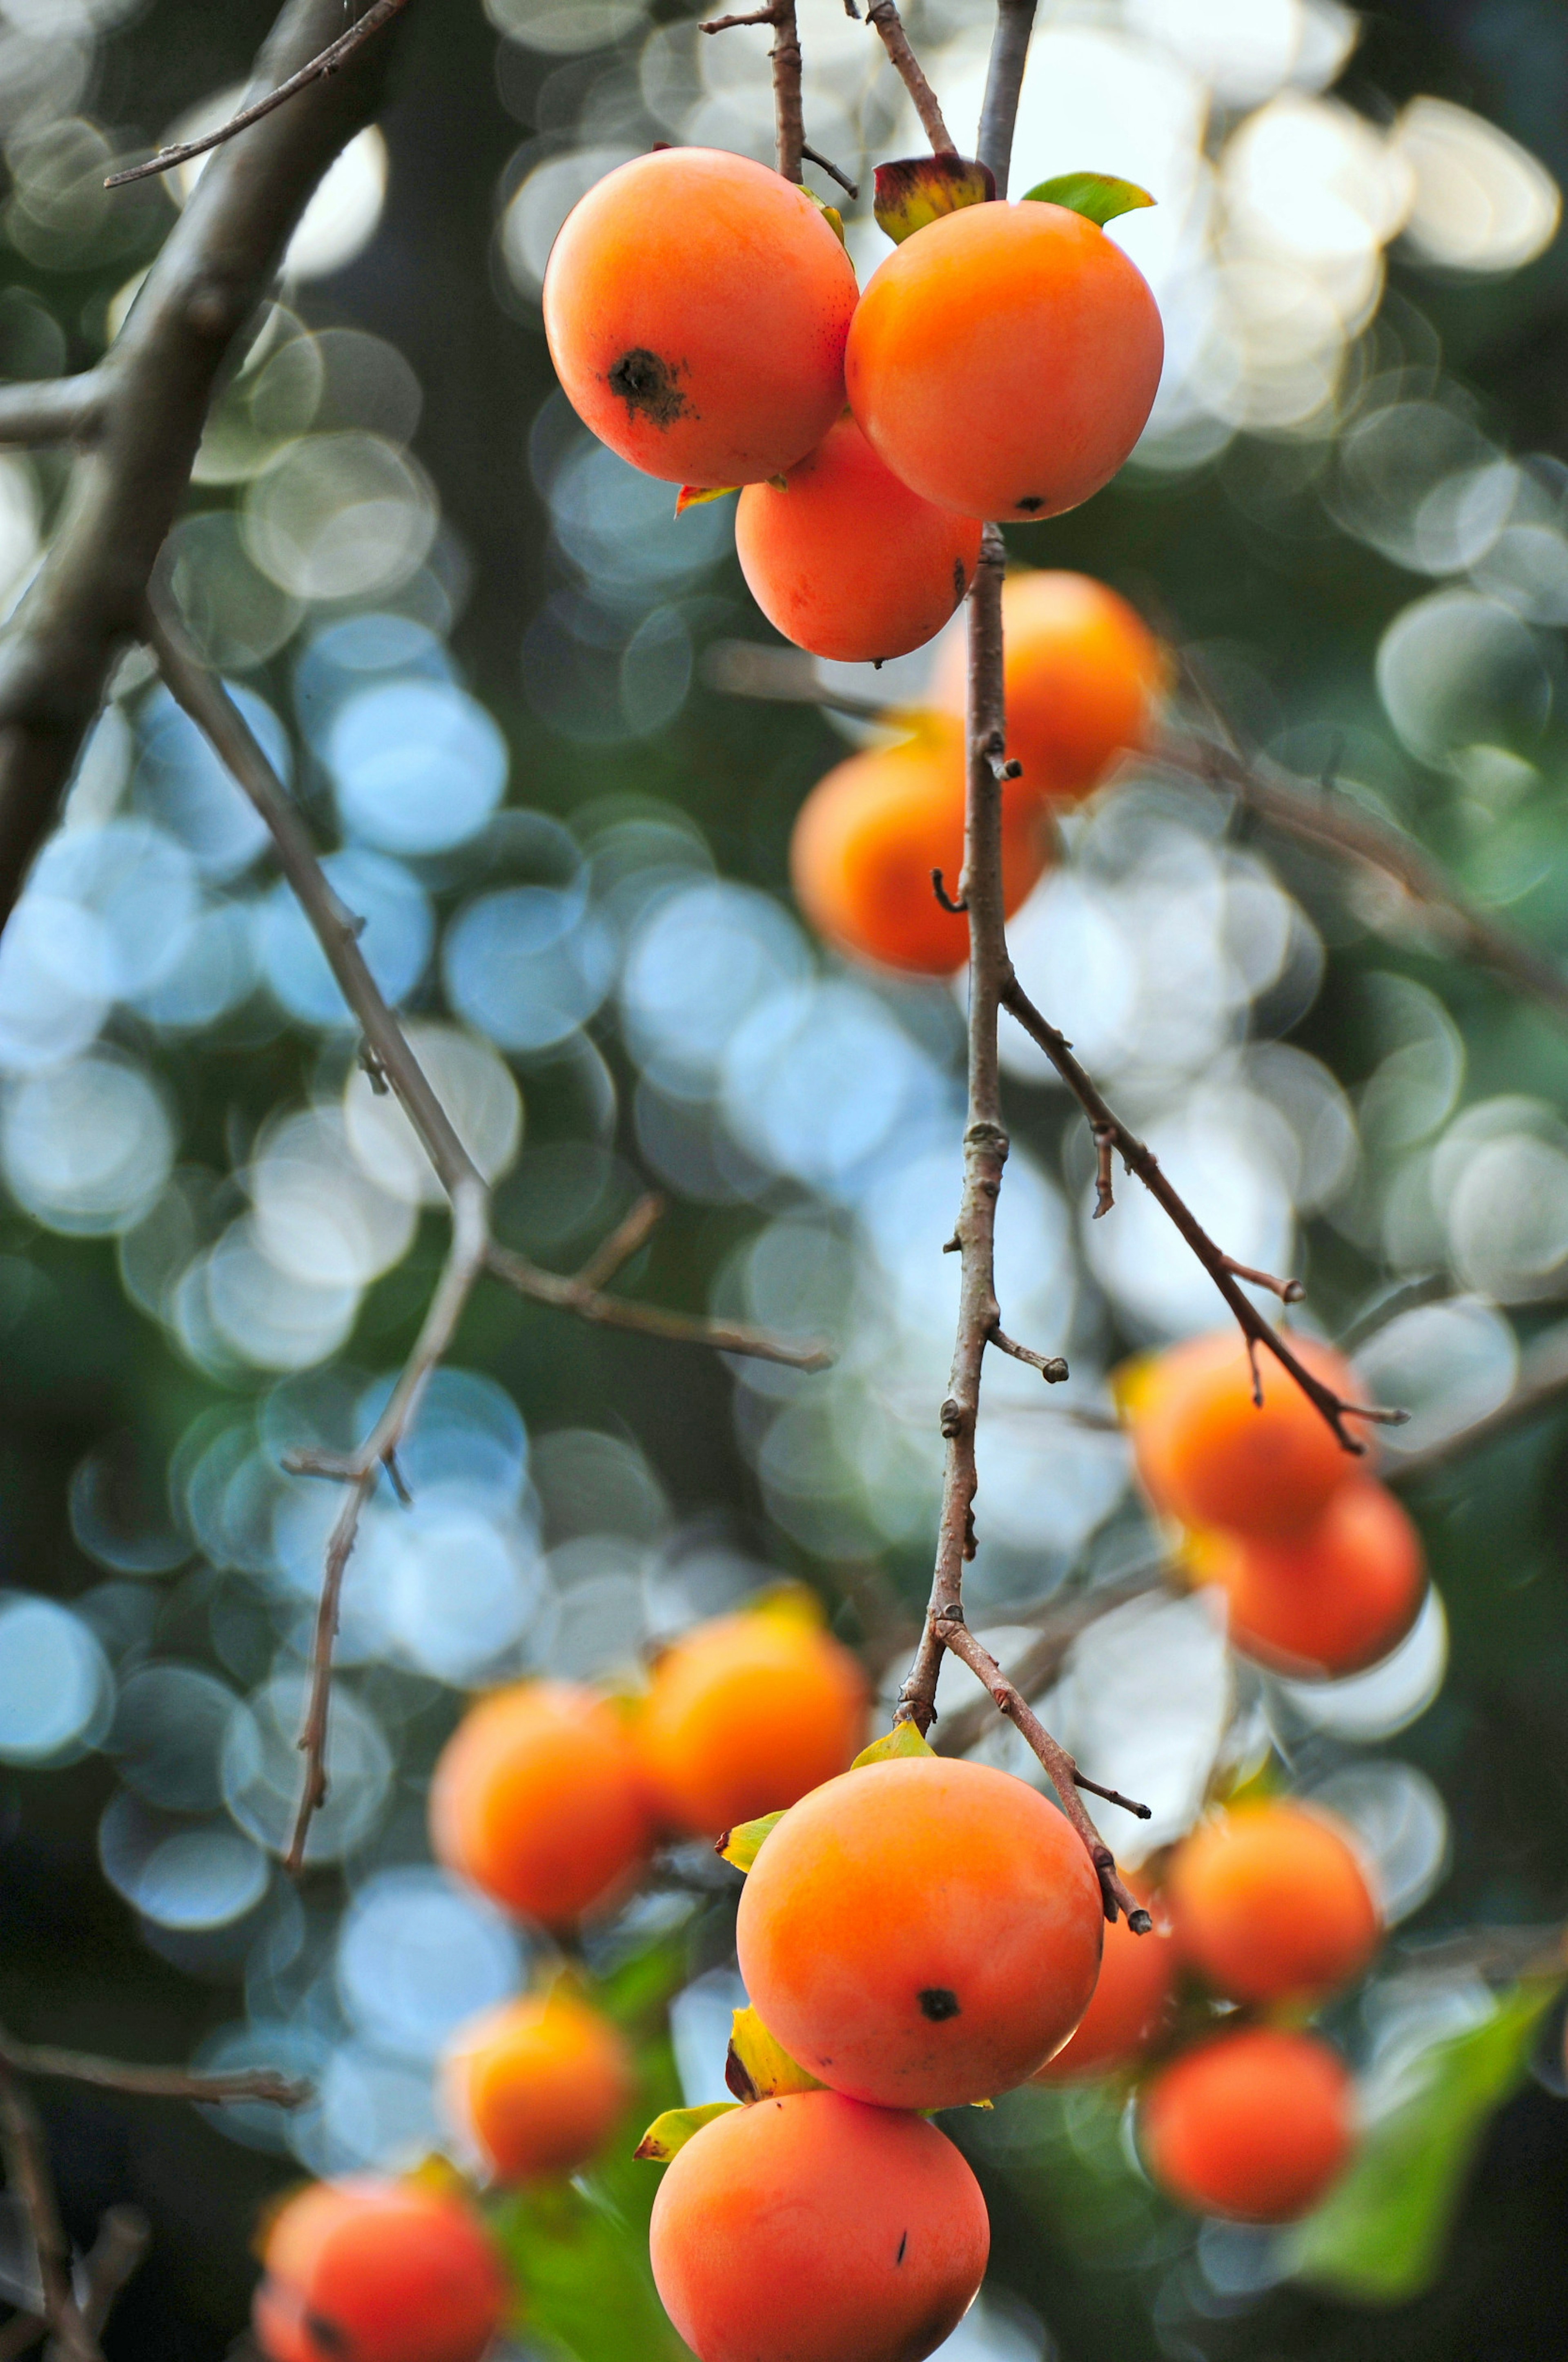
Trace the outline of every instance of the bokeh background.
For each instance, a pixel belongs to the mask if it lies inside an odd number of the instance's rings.
[[[208,2362],[243,2331],[258,2208],[292,2176],[408,2163],[434,2144],[430,2063],[450,2025],[527,1973],[530,1941],[431,1867],[422,1794],[468,1689],[531,1668],[621,1682],[664,1635],[792,1574],[892,1682],[929,1571],[956,1275],[938,1253],[957,1199],[961,999],[842,967],[807,940],[784,880],[791,818],[845,737],[814,709],[740,703],[712,687],[715,646],[769,637],[735,567],[728,504],[689,511],[589,441],[553,387],[537,294],[554,229],[596,177],[660,138],[772,153],[765,31],[706,39],[671,0],[415,0],[381,121],[334,168],[205,439],[171,574],[192,628],[304,803],[377,970],[497,1187],[500,1234],[549,1266],[570,1270],[651,1185],[671,1209],[627,1286],[835,1341],[827,1377],[601,1333],[496,1292],[477,1296],[404,1460],[416,1506],[376,1505],[348,1576],[327,1805],[301,1885],[282,1877],[302,1670],[331,1495],[281,1471],[286,1451],[362,1433],[411,1338],[444,1247],[438,1192],[401,1119],[359,1069],[345,1012],[243,803],[140,659],[129,657],[0,953],[0,2012],[16,2031],[123,2054],[298,2067],[319,2096],[290,2124],[42,2090],[67,2215],[81,2239],[116,2197],[148,2210],[156,2243],[112,2323],[110,2354]],[[1146,184],[1158,207],[1113,226],[1161,298],[1170,358],[1151,427],[1122,479],[1075,515],[1014,535],[1017,557],[1104,575],[1189,652],[1245,742],[1416,834],[1480,903],[1557,960],[1568,956],[1563,627],[1568,621],[1568,18],[1558,1],[1044,0],[1023,99],[1014,184],[1090,165]],[[1568,2299],[1568,2131],[1558,2014],[1498,2000],[1486,1935],[1568,1912],[1568,1637],[1562,1413],[1406,1480],[1441,1595],[1388,1666],[1329,1692],[1262,1680],[1230,1658],[1203,1602],[1151,1593],[1091,1627],[1047,1710],[1061,1737],[1179,1833],[1212,1784],[1277,1751],[1292,1783],[1346,1813],[1376,1859],[1398,1926],[1376,1973],[1333,2021],[1361,2075],[1365,2116],[1406,2143],[1356,2216],[1290,2237],[1193,2226],[1154,2198],[1129,2151],[1119,2097],[1030,2093],[963,2127],[998,2234],[988,2298],[953,2344],[960,2362],[1546,2355]],[[1468,966],[1399,896],[1259,830],[1200,781],[1150,767],[1088,806],[1012,935],[1023,978],[1234,1254],[1306,1278],[1305,1325],[1354,1345],[1368,1387],[1412,1407],[1387,1473],[1501,1406],[1568,1313],[1568,1045],[1561,1022]],[[1008,1325],[1073,1364],[1059,1397],[1008,1362],[989,1370],[972,1615],[1014,1653],[1052,1603],[1129,1577],[1157,1551],[1107,1409],[1124,1354],[1215,1322],[1209,1284],[1134,1186],[1091,1231],[1091,1153],[1078,1116],[1017,1034],[1003,1043],[1014,1143],[998,1238]],[[224,116],[272,15],[264,0],[0,0],[0,375],[56,375],[102,353],[186,191],[174,182],[104,194],[112,158]],[[687,1868],[595,1938],[594,1966],[673,2004],[673,2056],[689,2099],[713,2097],[733,1992],[727,1875]],[[833,0],[802,0],[807,137],[855,179],[920,142],[878,42]],[[912,0],[905,17],[960,139],[973,135],[991,18],[981,0]],[[0,590],[19,596],[51,527],[65,462],[0,457]],[[630,2362],[658,2337],[636,2299],[556,2310],[528,2351]],[[838,688],[916,701],[930,658],[827,669]],[[602,2296],[647,2200],[587,2255]],[[886,249],[864,200],[841,203],[861,270]]]

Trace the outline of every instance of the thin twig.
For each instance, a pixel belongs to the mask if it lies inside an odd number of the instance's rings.
[[[998,0],[998,23],[991,52],[977,145],[978,159],[991,167],[999,200],[1007,196],[1013,142],[1021,89],[1036,8],[1036,0]]]
[[[576,1275],[576,1285],[592,1292],[602,1288],[635,1256],[666,1211],[666,1200],[657,1192],[645,1194],[588,1258]]]
[[[134,2206],[119,2204],[108,2208],[101,2221],[98,2235],[83,2263],[82,2275],[85,2285],[82,2300],[82,2317],[91,2335],[100,2336],[119,2293],[139,2265],[151,2238],[151,2227],[145,2214]]]
[[[104,372],[98,369],[54,380],[0,384],[0,444],[47,445],[56,443],[82,443],[89,441],[102,421],[106,381]]]
[[[0,2148],[5,2158],[7,2183],[26,2214],[35,2247],[43,2318],[68,2362],[103,2362],[97,2342],[82,2317],[71,2285],[70,2248],[61,2224],[42,2130],[19,2073],[6,2058],[0,2055]]]
[[[825,172],[853,200],[858,198],[860,192],[858,183],[852,181],[829,159],[804,141],[800,151],[804,160],[813,163]]]
[[[267,2068],[211,2073],[121,2061],[51,2046],[24,2044],[0,2028],[0,2066],[15,2073],[67,2081],[132,2096],[190,2101],[203,2104],[258,2103],[292,2110],[311,2096],[311,2085]]]
[[[909,43],[894,0],[873,0],[866,12],[866,20],[877,30],[890,61],[905,83],[934,153],[949,156],[957,151],[936,95]]]
[[[1317,1408],[1347,1452],[1363,1455],[1365,1445],[1344,1426],[1348,1417],[1387,1425],[1404,1424],[1408,1413],[1349,1402],[1314,1374],[1242,1291],[1237,1274],[1290,1301],[1288,1290],[1295,1284],[1240,1267],[1206,1232],[1145,1143],[1115,1115],[1072,1052],[1064,1036],[1034,1008],[1009,966],[1001,981],[1000,1002],[1039,1046],[1077,1098],[1089,1120],[1102,1159],[1108,1143],[1155,1198],[1209,1275],[1237,1321],[1251,1351],[1262,1346],[1281,1364]]]
[[[338,71],[361,46],[402,10],[408,0],[376,0],[354,26],[286,81],[213,132],[192,141],[159,150],[152,158],[111,174],[103,185],[111,190],[170,171],[225,144],[284,105],[317,81]]]
[[[368,1057],[406,1113],[449,1198],[453,1225],[447,1257],[418,1336],[370,1436],[351,1454],[297,1453],[291,1468],[343,1483],[346,1493],[326,1548],[300,1745],[305,1759],[301,1798],[285,1865],[295,1871],[302,1865],[312,1819],[326,1797],[332,1664],[344,1580],[363,1515],[383,1469],[405,1498],[396,1460],[433,1373],[448,1352],[473,1287],[487,1269],[525,1296],[598,1325],[768,1359],[808,1371],[828,1366],[832,1353],[817,1341],[796,1342],[762,1330],[605,1295],[598,1283],[622,1266],[646,1238],[661,1208],[657,1199],[645,1199],[574,1278],[543,1271],[493,1242],[488,1189],[365,962],[357,923],[331,888],[296,808],[228,692],[192,653],[179,623],[156,593],[144,618],[144,632],[172,694],[207,739],[268,826],[279,861],[362,1033]]]
[[[700,23],[699,29],[709,36],[732,28],[766,25],[773,28],[775,38],[770,52],[775,119],[776,168],[783,177],[797,184],[802,181],[801,159],[806,152],[804,140],[802,94],[802,63],[795,0],[770,0],[770,6],[751,12],[728,15]],[[823,165],[825,160],[815,156],[813,160]]]
[[[1066,1360],[1059,1356],[1045,1356],[1014,1340],[998,1326],[992,1329],[990,1341],[1005,1354],[1038,1371],[1047,1385],[1066,1382],[1069,1374]]]

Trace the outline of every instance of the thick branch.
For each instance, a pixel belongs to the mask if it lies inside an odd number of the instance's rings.
[[[866,12],[867,21],[874,27],[894,66],[904,82],[934,152],[939,155],[957,152],[936,94],[909,43],[894,0],[873,0]]]
[[[71,376],[31,382],[19,381],[0,385],[0,444],[30,446],[89,441],[102,420],[106,379],[100,368]]]
[[[978,160],[992,168],[999,199],[1006,198],[1017,109],[1037,0],[998,0],[998,22],[991,53],[977,144]]]
[[[357,22],[285,82],[213,132],[198,139],[158,151],[152,158],[111,174],[103,185],[111,190],[176,169],[225,143],[298,95],[322,78],[340,71],[356,50],[402,10],[408,0],[376,0]]]
[[[0,642],[0,923],[10,911],[35,850],[49,827],[116,656],[139,629],[141,606],[158,554],[185,495],[210,402],[223,368],[269,289],[294,226],[325,168],[374,110],[385,41],[318,80],[208,167],[155,262],[122,332],[101,366],[102,408],[95,439],[75,463],[60,524],[38,574]],[[258,67],[263,90],[270,90],[312,60],[343,28],[342,0],[289,0]]]

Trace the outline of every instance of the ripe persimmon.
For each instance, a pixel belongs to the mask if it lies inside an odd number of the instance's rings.
[[[1354,2137],[1351,2080],[1338,2055],[1323,2041],[1307,2034],[1255,2026],[1221,2033],[1179,2056],[1153,2079],[1142,2098],[1140,2138],[1150,2172],[1170,2196],[1197,2212],[1259,2224],[1293,2221],[1310,2210],[1327,2192],[1349,2159]]]
[[[652,1833],[647,1798],[631,1743],[612,1706],[586,1690],[564,1683],[531,1681],[496,1693],[476,1703],[448,1742],[436,1765],[430,1794],[431,1838],[438,1860],[507,1907],[556,1930],[571,1927],[587,1911],[614,1897],[651,1849]]]
[[[1025,795],[1070,801],[1090,794],[1121,754],[1146,746],[1169,669],[1163,649],[1137,612],[1114,590],[1090,577],[1063,570],[1044,569],[1010,573],[1003,585],[1004,682],[1007,753],[1022,764]],[[966,694],[965,649],[957,638],[943,647],[932,699],[940,709],[962,715]]]
[[[828,1783],[795,1805],[763,1842],[740,1896],[736,1935],[740,1972],[763,2025],[804,2069],[838,2091],[883,2107],[927,2109],[979,2101],[1027,2079],[1065,2042],[1085,2012],[1098,1975],[1104,1924],[1099,1882],[1081,1841],[1058,1809],[1017,1778],[971,1761],[927,1756],[877,1760]]]
[[[745,157],[704,148],[675,148],[640,156],[612,171],[578,201],[556,238],[543,285],[543,319],[551,355],[569,402],[595,434],[633,466],[664,480],[711,488],[749,483],[787,471],[819,443],[844,404],[843,352],[858,285],[843,245],[806,191]]]
[[[1268,1538],[1298,1533],[1316,1520],[1339,1485],[1364,1465],[1347,1452],[1326,1420],[1292,1377],[1264,1348],[1258,1352],[1262,1403],[1255,1399],[1253,1373],[1245,1341],[1235,1330],[1197,1337],[1169,1350],[1137,1383],[1128,1408],[1137,1473],[1156,1507],[1191,1525]],[[1354,1396],[1354,1375],[1339,1356],[1313,1341],[1291,1335],[1289,1348],[1310,1372],[1345,1400]]]
[[[978,2291],[989,2254],[989,2223],[979,2184],[957,2147],[920,2116],[865,2107],[833,2092],[770,2098],[715,2118],[679,2149],[665,2170],[652,2214],[649,2244],[655,2283],[673,2323],[701,2362],[920,2362],[948,2336]]]
[[[1425,1595],[1426,1575],[1420,1538],[1410,1518],[1389,1492],[1374,1479],[1351,1477],[1337,1487],[1315,1521],[1298,1534],[1276,1538],[1215,1537],[1215,1548],[1204,1553],[1204,1569],[1222,1584],[1226,1595],[1230,1638],[1235,1649],[1280,1672],[1300,1678],[1339,1677],[1363,1670],[1385,1657],[1411,1628]]]
[[[495,2180],[504,2183],[575,2171],[598,2151],[629,2104],[636,2083],[630,2051],[620,2030],[599,2011],[559,1985],[546,1995],[520,1998],[486,2012],[459,2029],[444,2055],[443,2087],[448,2117],[481,2154]]]
[[[1381,1933],[1381,1913],[1358,1852],[1339,1824],[1307,1805],[1286,1798],[1243,1804],[1199,1827],[1175,1849],[1166,1882],[1179,1954],[1221,1993],[1238,2003],[1320,1999],[1356,1977],[1371,1959]]]
[[[267,2228],[263,2249],[265,2274],[254,2299],[253,2318],[258,2342],[271,2362],[478,2362],[500,2326],[507,2308],[507,2288],[500,2263],[480,2222],[461,2201],[415,2185],[367,2179],[312,2185],[284,2202]]]
[[[850,331],[844,368],[850,403],[873,448],[898,477],[929,500],[975,518],[1027,521],[1054,516],[1087,500],[1122,467],[1147,420],[1160,377],[1164,337],[1156,302],[1137,269],[1096,224],[1060,205],[1027,200],[974,204],[942,216],[910,236],[879,266],[863,292]]]
[[[658,1804],[674,1825],[689,1835],[716,1837],[738,1823],[786,1806],[845,1769],[863,1739],[868,1689],[858,1661],[838,1640],[806,1623],[763,1611],[718,1617],[689,1632],[659,1658],[637,1726],[641,1758]]]
[[[1145,1881],[1133,1874],[1125,1881],[1139,1903],[1152,1911],[1154,1928],[1145,1935],[1135,1935],[1123,1916],[1105,1928],[1102,1957],[1095,1989],[1081,2021],[1064,2047],[1030,2079],[1038,2084],[1073,2081],[1109,2073],[1135,2061],[1158,2030],[1173,2003],[1176,1960],[1171,1927],[1161,1904]]]
[[[964,598],[979,557],[981,526],[922,499],[882,463],[848,412],[833,424],[823,442],[777,483],[753,483],[742,490],[736,513],[736,544],[742,572],[762,613],[790,641],[819,657],[844,661],[883,660],[910,652],[934,637]]]
[[[964,851],[965,759],[963,732],[948,716],[913,716],[908,738],[852,756],[818,780],[797,814],[789,851],[792,880],[803,915],[822,937],[846,955],[886,967],[929,975],[950,975],[965,963],[969,945],[967,921],[941,907],[933,891],[932,871],[940,869],[948,896],[956,900]],[[1035,885],[1047,862],[1043,834],[1019,779],[1003,786],[1003,864],[1005,910],[1010,915]]]

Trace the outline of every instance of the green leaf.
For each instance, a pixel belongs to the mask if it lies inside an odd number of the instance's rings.
[[[854,1758],[850,1769],[859,1769],[878,1762],[904,1758],[934,1756],[935,1752],[911,1720],[894,1724],[891,1730],[871,1744]]]
[[[664,2111],[651,2124],[633,2153],[638,2160],[666,2163],[709,2122],[730,2112],[739,2103],[725,2102]]]
[[[646,2265],[646,2221],[629,2217],[607,2192],[592,2184],[558,2183],[510,2201],[494,2223],[505,2255],[521,2290],[521,2312],[528,2351],[572,2362],[685,2362],[687,2351],[665,2316]],[[645,2177],[651,2194],[658,2189],[658,2177]]]
[[[1076,212],[1100,226],[1128,211],[1153,206],[1156,201],[1147,192],[1125,180],[1096,172],[1078,171],[1064,174],[1042,182],[1026,192],[1025,201],[1048,202]]]
[[[842,216],[839,209],[831,203],[823,199],[808,186],[801,184],[803,193],[821,213],[841,245],[847,244]]]
[[[876,167],[873,208],[878,224],[894,243],[900,243],[930,223],[959,209],[995,199],[995,179],[989,167],[949,153],[894,161]]]
[[[823,2084],[793,2058],[764,2025],[754,2006],[734,2012],[725,2077],[728,2088],[743,2103],[823,2089]]]
[[[750,1871],[764,1840],[784,1816],[782,1810],[738,1826],[722,1834],[714,1849],[724,1860],[743,1871]]]
[[[1362,2303],[1402,2303],[1420,2294],[1438,2276],[1469,2169],[1489,2119],[1522,2080],[1540,2020],[1558,1987],[1533,1981],[1504,1995],[1486,2022],[1435,2047],[1421,2087],[1365,2135],[1354,2166],[1322,2207],[1302,2224],[1291,2243],[1298,2276]]]

